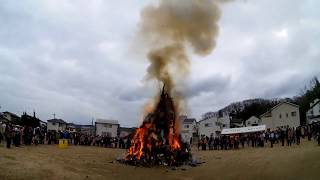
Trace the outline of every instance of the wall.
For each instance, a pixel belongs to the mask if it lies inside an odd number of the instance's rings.
[[[196,123],[195,121],[192,123],[182,123],[182,125],[180,133],[184,142],[188,142],[189,144],[190,140],[190,139],[193,135],[193,133],[196,133]],[[187,126],[189,127],[186,127]]]
[[[267,129],[269,128],[272,130],[274,130],[278,128],[279,127],[283,127],[288,125],[290,127],[296,127],[300,126],[300,122],[299,109],[298,107],[285,103],[283,103],[276,108],[271,111],[271,117],[261,117],[262,124],[265,124]],[[295,116],[291,113],[294,112],[295,112]],[[281,114],[281,119],[280,117]]]
[[[198,131],[199,129],[199,134],[200,136],[204,135],[210,137],[211,135],[216,136],[217,136],[216,130],[217,131],[221,131],[220,126],[217,126],[216,123],[218,119],[217,117],[213,117],[206,119],[199,122]]]
[[[296,127],[300,126],[300,119],[299,112],[299,108],[288,104],[287,103],[283,103],[278,107],[272,110],[273,126],[272,128],[274,129],[278,127],[285,126],[289,125],[289,127]],[[295,112],[296,113],[294,117],[291,112]],[[281,114],[281,119],[280,117]]]
[[[104,135],[113,137],[117,137],[118,129],[119,125],[117,124],[100,123],[96,123],[96,135],[100,135],[100,136]]]
[[[320,121],[320,117],[316,118],[313,118],[319,116],[320,116],[320,103],[318,103],[310,109],[308,110],[307,115],[308,123],[311,124],[309,123]],[[315,103],[319,100],[317,99],[312,103],[310,104],[310,108],[313,104],[314,103]]]
[[[66,126],[68,125],[64,124],[58,123],[53,124],[52,122],[47,122],[47,130],[51,130],[60,131],[58,130],[62,131],[66,130]]]

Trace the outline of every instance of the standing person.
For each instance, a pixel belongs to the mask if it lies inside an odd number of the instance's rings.
[[[209,139],[208,144],[209,150],[213,150],[213,135],[211,135]]]
[[[242,148],[244,148],[245,142],[245,138],[242,134],[242,136],[240,136],[240,140]]]
[[[20,132],[18,128],[14,128],[13,137],[13,144],[17,147],[19,147],[20,143]]]
[[[289,128],[288,133],[288,146],[291,146],[292,145],[293,137],[293,129]]]
[[[1,131],[0,134],[0,144],[1,144],[3,137]],[[1,128],[1,127],[0,126],[0,128]]]
[[[270,134],[270,138],[271,148],[273,148],[274,141],[275,135],[273,130]]]
[[[265,133],[264,132],[260,134],[261,143],[261,147],[264,147],[265,137]]]
[[[311,141],[312,135],[311,128],[309,124],[307,127],[307,131],[308,141]]]
[[[289,135],[289,128],[287,127],[285,135],[286,136],[287,146],[289,146],[289,140],[290,142]]]
[[[296,130],[293,126],[292,130],[291,134],[292,132],[292,143],[296,143]]]
[[[5,131],[5,135],[7,146],[5,147],[10,148],[11,144],[12,136],[12,127],[10,123],[7,125],[6,126]]]
[[[198,150],[200,150],[201,142],[200,136],[198,139]]]
[[[317,140],[319,146],[320,144],[320,131],[318,129],[317,136]]]
[[[300,143],[301,132],[301,128],[299,126],[296,130],[296,134],[295,132],[296,138],[296,142],[298,146]]]
[[[285,138],[285,133],[283,129],[281,129],[280,132],[280,137],[282,145],[283,146],[284,146]]]

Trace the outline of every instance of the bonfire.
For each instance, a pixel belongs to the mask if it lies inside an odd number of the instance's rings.
[[[137,129],[133,138],[133,142],[129,150],[127,155],[123,161],[128,164],[134,165],[149,166],[163,165],[168,166],[177,166],[185,164],[190,162],[191,158],[191,154],[187,144],[182,142],[180,134],[177,128],[180,121],[172,98],[164,86],[160,95],[159,100],[153,111],[146,116],[141,126]]]
[[[221,11],[218,5],[220,1],[205,0],[201,1],[197,0],[160,0],[156,5],[147,6],[142,10],[140,27],[137,36],[146,51],[150,64],[147,69],[146,80],[153,80],[165,85],[160,94],[154,109],[146,116],[141,126],[136,130],[132,144],[127,155],[123,161],[128,164],[149,166],[156,165],[178,166],[190,162],[191,156],[190,150],[181,140],[178,127],[180,123],[179,112],[183,104],[183,87],[190,71],[189,67],[191,64],[187,51],[189,48],[193,54],[204,56],[210,54],[215,47],[218,33],[218,20],[220,19]]]

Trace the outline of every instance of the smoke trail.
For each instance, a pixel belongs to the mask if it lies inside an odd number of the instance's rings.
[[[172,92],[178,83],[174,79],[183,79],[188,75],[189,71],[190,61],[187,53],[187,49],[192,49],[193,53],[204,56],[212,52],[216,44],[216,40],[219,30],[218,23],[221,13],[219,6],[219,1],[213,0],[160,0],[157,6],[149,6],[143,9],[142,14],[142,19],[140,33],[148,47],[148,58],[151,63],[147,71],[147,79],[155,79],[165,84],[168,92]]]

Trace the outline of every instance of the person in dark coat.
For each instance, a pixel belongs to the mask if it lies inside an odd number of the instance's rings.
[[[284,130],[281,129],[280,132],[280,137],[282,145],[283,146],[284,146],[285,140],[285,134]]]
[[[1,131],[0,134],[0,144],[1,144],[3,137]],[[1,127],[0,126],[0,128],[1,128]]]
[[[5,147],[10,148],[11,147],[12,135],[12,127],[10,123],[6,125],[5,132],[5,139],[6,137],[7,146]]]
[[[14,130],[14,131],[13,135],[14,133],[13,138],[13,142],[16,147],[19,147],[20,145],[20,135],[21,137],[20,132],[16,127]]]
[[[301,128],[299,127],[297,128],[296,129],[296,134],[295,132],[296,138],[296,144],[299,145],[300,144],[301,132]]]

